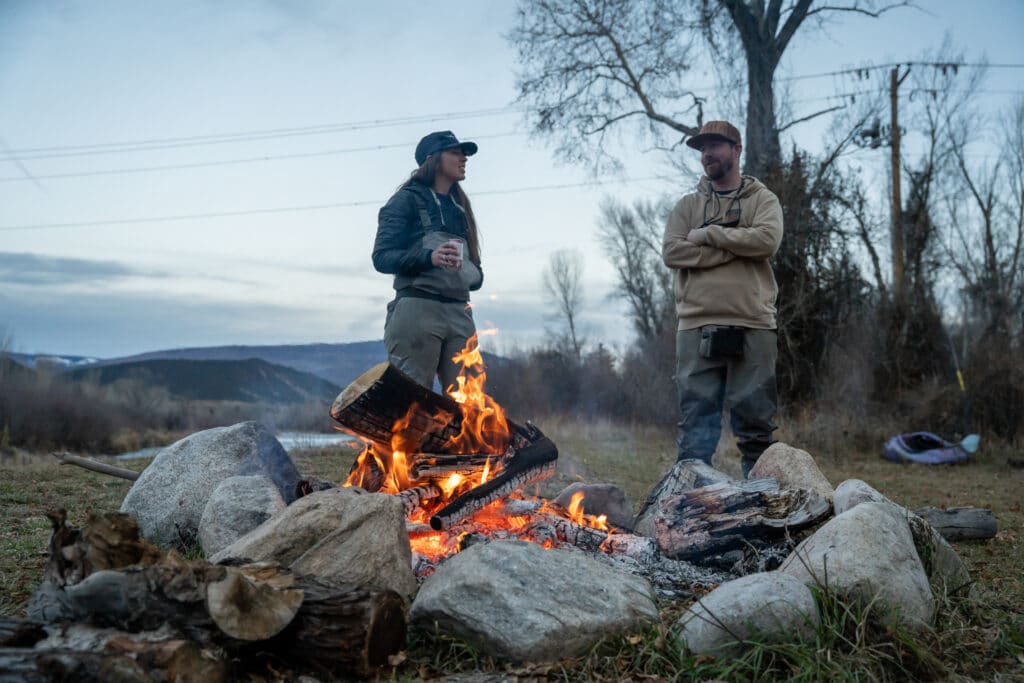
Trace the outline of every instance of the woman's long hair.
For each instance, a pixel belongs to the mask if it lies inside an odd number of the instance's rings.
[[[454,201],[464,209],[467,234],[467,246],[469,259],[477,265],[481,262],[480,242],[474,215],[470,201],[458,182],[454,182],[450,188],[449,193]],[[397,189],[401,190],[415,182],[421,183],[429,188],[433,187],[441,154],[430,154],[421,166],[411,173],[411,177]]]

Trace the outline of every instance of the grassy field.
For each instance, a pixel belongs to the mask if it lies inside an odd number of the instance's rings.
[[[553,665],[509,669],[486,659],[466,645],[435,634],[412,632],[405,662],[392,675],[401,681],[464,672],[493,672],[499,675],[581,680],[759,680],[790,679],[903,680],[907,679],[1024,681],[1024,496],[1024,470],[1012,468],[1006,460],[1021,454],[984,445],[969,465],[935,467],[895,465],[881,460],[876,453],[833,448],[823,453],[806,444],[792,443],[811,452],[833,485],[851,477],[865,480],[893,500],[908,507],[966,505],[992,508],[1000,522],[1000,534],[990,541],[957,544],[976,581],[981,595],[980,605],[943,604],[934,633],[922,638],[879,628],[828,595],[820,596],[829,615],[816,643],[797,646],[755,646],[746,657],[720,661],[680,654],[668,643],[668,632],[685,604],[668,602],[662,605],[662,622],[639,636],[608,639],[587,656]],[[0,615],[23,616],[29,595],[40,580],[49,528],[45,515],[48,509],[66,507],[70,523],[81,526],[90,510],[116,511],[131,483],[57,463],[47,455],[0,455]],[[572,481],[609,482],[623,486],[635,507],[676,458],[670,431],[623,427],[610,424],[551,420],[538,422],[561,449],[557,478],[537,488],[540,495],[551,495]],[[349,448],[298,453],[294,458],[301,473],[342,481],[354,454]],[[721,470],[739,471],[735,453],[727,448],[715,458]],[[136,460],[117,464],[141,470],[148,461]]]

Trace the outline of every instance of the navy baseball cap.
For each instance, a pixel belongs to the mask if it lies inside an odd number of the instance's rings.
[[[478,150],[477,144],[473,142],[460,142],[451,131],[437,131],[429,134],[421,139],[415,150],[415,160],[418,165],[422,165],[428,156],[444,150],[459,147],[468,156],[475,154]]]

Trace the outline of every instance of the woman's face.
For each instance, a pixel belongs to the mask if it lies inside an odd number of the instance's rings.
[[[439,175],[441,175],[454,182],[464,180],[466,176],[465,169],[467,157],[460,147],[442,151],[439,165],[437,171]]]

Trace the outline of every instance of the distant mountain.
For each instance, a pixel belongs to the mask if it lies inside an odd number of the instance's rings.
[[[212,400],[278,403],[299,403],[311,401],[331,403],[340,391],[339,386],[317,376],[255,358],[244,360],[214,360],[158,359],[104,364],[70,370],[67,375],[74,379],[87,379],[104,385],[127,379],[138,380],[150,386],[164,387],[173,396],[188,400]]]
[[[347,386],[350,382],[371,367],[387,358],[383,341],[372,341],[334,344],[323,343],[291,345],[244,346],[240,345],[175,349],[149,352],[131,356],[101,360],[92,362],[91,367],[102,367],[110,365],[155,360],[207,360],[232,361],[257,359],[315,375],[341,387]]]
[[[156,360],[231,361],[257,359],[317,376],[339,387],[344,387],[365,371],[388,358],[383,340],[333,344],[321,343],[290,345],[247,346],[243,345],[186,348],[154,351],[125,357],[100,359],[78,356],[56,356],[40,354],[6,354],[21,364],[31,368],[44,363],[74,371],[83,368],[97,368]],[[485,363],[490,367],[498,367],[508,359],[484,352]]]
[[[94,364],[99,360],[94,357],[39,354],[29,354],[9,352],[1,352],[2,356],[8,358],[25,367],[32,368],[47,365],[62,369],[67,369]]]

